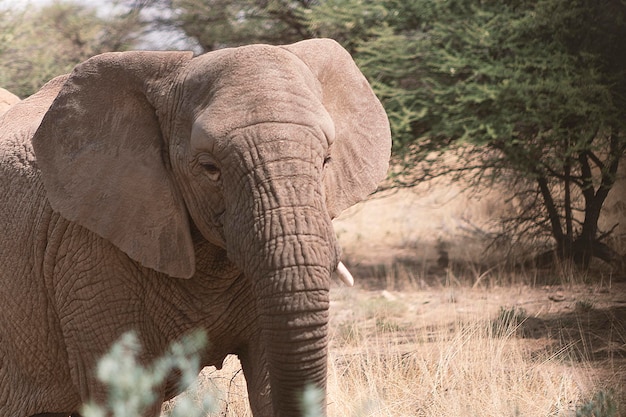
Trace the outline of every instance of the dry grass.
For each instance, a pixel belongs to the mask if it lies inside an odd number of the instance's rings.
[[[575,416],[575,410],[600,391],[626,392],[625,370],[626,338],[625,323],[618,318],[605,329],[607,340],[601,341],[588,336],[591,328],[597,333],[601,331],[597,323],[583,324],[591,319],[590,312],[598,312],[612,304],[615,295],[600,289],[594,292],[589,287],[571,288],[566,299],[558,302],[550,300],[561,293],[553,290],[514,287],[486,290],[463,287],[405,292],[373,291],[337,287],[333,289],[331,312],[331,337],[329,362],[328,409],[330,416],[528,416]],[[249,416],[244,380],[235,358],[230,358],[221,372],[208,367],[202,374],[202,384],[219,394],[220,416]],[[580,315],[563,323],[539,318],[557,316],[563,312]],[[611,347],[612,354],[597,356],[597,352]],[[624,398],[615,393],[624,414]]]
[[[492,338],[485,323],[473,322],[468,324],[457,323],[458,328],[451,332],[446,328],[415,333],[414,337],[425,339],[410,348],[400,345],[383,334],[369,336],[371,341],[359,353],[349,354],[336,353],[332,356],[331,387],[337,386],[330,399],[331,415],[344,416],[352,415],[395,416],[494,416],[517,415],[538,416],[559,415],[581,399],[582,394],[575,371],[559,363],[557,356],[531,360],[526,348],[508,337]]]
[[[525,317],[514,320],[503,320],[501,310],[494,311],[497,304],[489,300],[490,292],[458,289],[442,295],[441,291],[413,293],[383,293],[372,306],[370,302],[358,303],[351,319],[335,325],[331,348],[329,411],[332,416],[556,416],[573,415],[576,406],[584,402],[598,390],[612,388],[622,393],[625,387],[617,369],[612,378],[600,380],[591,365],[580,361],[581,346],[566,337],[566,344],[552,343],[546,338],[528,338],[519,330],[524,327]],[[515,300],[515,288],[493,294],[500,299],[511,297],[508,301]],[[615,342],[624,345],[626,334],[621,334]],[[609,379],[620,386],[603,386]],[[588,358],[590,352],[581,352]]]

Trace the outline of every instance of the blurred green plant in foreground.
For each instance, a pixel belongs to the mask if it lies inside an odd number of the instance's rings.
[[[206,345],[206,335],[199,331],[187,336],[172,345],[166,353],[149,365],[145,366],[138,362],[141,348],[137,335],[131,331],[123,335],[100,361],[97,370],[97,378],[108,387],[108,396],[106,404],[88,403],[81,412],[84,417],[102,417],[110,415],[114,417],[137,417],[159,400],[156,389],[161,386],[174,371],[180,371],[180,389],[187,387],[192,391],[198,391],[196,381],[200,368],[199,353]],[[210,392],[199,395],[186,396],[179,399],[169,414],[170,417],[203,417],[216,408],[213,397]],[[200,397],[200,401],[191,399]]]
[[[133,332],[126,333],[113,345],[111,349],[98,363],[97,378],[108,387],[108,397],[105,404],[87,403],[80,413],[85,417],[137,417],[160,401],[157,391],[174,372],[180,373],[179,388],[181,392],[186,389],[188,394],[177,398],[172,408],[165,414],[169,417],[202,417],[218,411],[215,393],[210,390],[202,389],[198,384],[197,377],[201,369],[199,354],[207,345],[206,334],[201,331],[197,331],[174,343],[165,354],[148,365],[142,365],[138,359],[141,353],[141,346],[137,335]],[[308,386],[303,393],[301,402],[304,417],[322,417],[319,405],[322,398],[320,391],[312,386]]]
[[[619,415],[618,404],[614,397],[614,392],[610,391],[598,391],[589,402],[578,407],[576,411],[576,417],[615,417]]]

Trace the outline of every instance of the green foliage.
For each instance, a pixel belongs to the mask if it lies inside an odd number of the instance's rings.
[[[390,12],[382,2],[373,0],[328,0],[319,3],[306,13],[308,27],[315,36],[332,38],[343,44],[350,51],[354,50],[358,43],[373,36],[373,32],[380,22],[384,22]]]
[[[614,392],[610,391],[598,391],[589,402],[577,407],[576,412],[576,417],[616,417],[620,415],[618,403],[614,397]]]
[[[266,0],[260,1],[240,0],[127,0],[122,2],[136,10],[145,10],[144,17],[161,29],[178,29],[195,41],[205,52],[221,48],[252,43],[285,44],[308,38],[310,34],[304,22],[304,14],[315,0]]]
[[[306,387],[302,396],[301,406],[303,411],[303,417],[323,417],[322,409],[320,406],[324,400],[324,396],[322,392],[314,386],[310,385]]]
[[[77,64],[94,55],[104,52],[126,50],[134,46],[141,32],[142,24],[135,13],[127,12],[101,17],[96,12],[95,8],[69,2],[57,1],[45,6],[20,9],[14,7],[0,10],[0,85],[22,98],[29,96],[40,88],[44,83],[58,75],[68,73]]]
[[[403,167],[396,184],[411,186],[425,179],[451,172],[472,172],[475,176],[464,180],[503,182],[521,198],[520,212],[512,215],[519,233],[548,233],[555,241],[559,255],[587,264],[592,255],[610,262],[617,260],[614,251],[599,242],[605,236],[597,226],[602,205],[616,178],[617,168],[626,151],[626,56],[620,52],[626,49],[626,6],[618,0],[516,0],[449,0],[445,1],[417,0],[403,1],[327,0],[314,7],[307,17],[316,34],[334,37],[349,48],[385,106],[392,126],[396,166]],[[443,158],[443,153],[454,149],[458,158]]]
[[[600,68],[605,59],[614,52],[614,45],[605,51],[598,50],[595,42],[608,37],[621,42],[614,34],[607,36],[607,32],[625,33],[620,15],[615,18],[610,27],[596,32],[594,39],[582,43],[574,39],[582,30],[608,14],[588,2],[571,3],[559,0],[517,2],[456,0],[435,2],[425,0],[376,2],[376,19],[364,24],[356,16],[367,14],[366,2],[354,0],[323,2],[315,11],[321,19],[329,14],[320,12],[332,5],[335,10],[340,2],[348,12],[335,14],[342,20],[333,26],[366,28],[349,32],[350,43],[356,44],[356,57],[384,97],[406,96],[404,105],[391,107],[404,109],[406,125],[394,134],[398,151],[407,149],[407,144],[415,144],[427,151],[444,145],[453,140],[480,145],[487,144],[505,148],[524,143],[525,162],[540,149],[561,143],[566,135],[569,142],[586,139],[601,125],[624,122],[617,117],[621,107],[614,100],[623,100],[620,93],[626,85],[620,77],[625,67]],[[325,32],[331,36],[337,36],[331,31]]]
[[[10,42],[12,42],[14,38],[14,34],[16,30],[15,26],[16,26],[15,22],[12,18],[12,16],[17,13],[13,11],[10,8],[6,7],[5,2],[0,0],[0,55],[6,52],[9,48]]]
[[[107,403],[100,405],[91,403],[84,406],[81,415],[88,417],[136,417],[160,400],[156,390],[175,372],[179,372],[181,390],[191,385],[191,390],[197,390],[196,379],[200,370],[199,353],[206,344],[206,336],[201,332],[194,333],[173,344],[167,352],[148,366],[141,365],[138,359],[141,354],[141,348],[137,336],[131,332],[124,335],[99,362],[97,372],[98,379],[108,387]],[[174,417],[202,417],[215,408],[214,399],[209,395],[201,395],[202,400],[195,403],[190,397],[184,397],[177,401],[169,416]]]

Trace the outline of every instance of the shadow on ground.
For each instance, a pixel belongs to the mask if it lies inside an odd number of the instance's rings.
[[[518,336],[526,338],[547,338],[553,340],[553,345],[549,348],[554,351],[566,351],[571,352],[571,359],[577,361],[626,361],[626,306],[619,306],[602,309],[598,309],[582,304],[574,311],[549,314],[538,317],[529,317],[521,320],[518,329]]]

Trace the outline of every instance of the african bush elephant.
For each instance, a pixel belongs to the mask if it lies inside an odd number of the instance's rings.
[[[149,361],[161,354],[172,341],[199,327],[207,333],[209,346],[202,355],[202,365],[220,366],[227,353],[240,356],[254,416],[299,416],[298,397],[307,383],[319,386],[324,393],[326,382],[329,293],[331,275],[341,259],[331,219],[372,192],[386,173],[391,148],[389,125],[383,108],[348,53],[332,40],[316,39],[285,46],[254,45],[221,50],[194,57],[190,52],[127,52],[101,54],[77,66],[71,74],[51,80],[39,92],[17,104],[0,118],[1,192],[0,303],[0,416],[17,416],[75,412],[86,399],[102,399],[105,390],[93,376],[96,362],[123,332],[135,330],[143,346],[141,360]],[[174,379],[161,389],[161,401],[177,394]],[[157,407],[148,415],[159,415]]]

